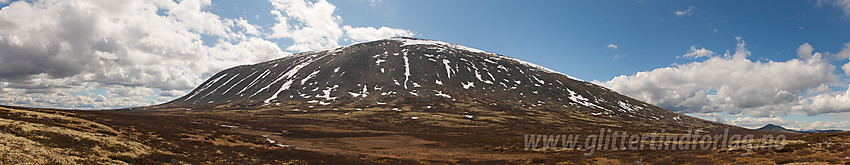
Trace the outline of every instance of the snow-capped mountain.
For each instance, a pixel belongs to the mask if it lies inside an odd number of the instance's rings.
[[[248,107],[276,108],[291,105],[308,105],[313,108],[329,107],[356,108],[381,106],[398,107],[402,104],[419,105],[413,107],[420,108],[461,103],[500,109],[563,111],[584,116],[635,121],[663,121],[679,123],[712,123],[707,121],[673,113],[655,106],[636,100],[600,86],[518,59],[445,42],[412,38],[393,38],[350,45],[334,49],[300,53],[279,59],[256,64],[239,66],[225,70],[215,75],[185,96],[163,105],[169,107]]]

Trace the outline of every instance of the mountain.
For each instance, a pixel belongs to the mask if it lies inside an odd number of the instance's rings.
[[[771,124],[766,125],[761,128],[755,130],[757,130],[774,132],[793,133],[830,133],[843,132],[843,130],[795,130],[787,129],[783,127]]]
[[[774,132],[785,133],[800,133],[798,132],[793,130],[787,129],[777,125],[769,124],[755,130]]]
[[[603,87],[519,59],[445,42],[413,38],[389,38],[328,50],[305,52],[278,59],[251,65],[237,66],[217,73],[187,95],[156,107],[197,110],[212,109],[218,110],[251,108],[256,109],[301,111],[360,110],[414,112],[419,115],[438,116],[453,115],[462,118],[493,117],[497,125],[507,125],[506,120],[516,120],[510,124],[526,123],[530,124],[539,123],[558,124],[582,122],[592,125],[637,128],[644,126],[661,129],[716,128],[729,126],[674,113],[623,95]]]

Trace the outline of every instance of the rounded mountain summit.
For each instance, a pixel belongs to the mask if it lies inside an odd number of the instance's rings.
[[[474,120],[487,120],[494,125],[504,125],[513,123],[571,125],[578,122],[599,126],[636,128],[642,126],[648,126],[680,130],[691,128],[709,129],[730,126],[674,113],[623,95],[608,89],[522,60],[450,43],[416,38],[399,37],[355,44],[328,50],[305,52],[257,64],[238,66],[219,72],[185,96],[155,107],[160,108],[203,110],[229,110],[246,109],[276,111],[300,111],[325,112],[370,111],[378,113],[415,113],[413,120],[425,116],[440,118],[456,115],[461,119]]]

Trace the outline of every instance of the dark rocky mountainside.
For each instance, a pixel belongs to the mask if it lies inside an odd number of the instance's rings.
[[[158,107],[202,109],[254,108],[292,110],[358,110],[372,108],[384,110],[430,112],[462,115],[469,118],[476,116],[475,112],[462,106],[471,106],[484,112],[477,115],[499,112],[491,117],[524,120],[544,120],[539,116],[545,116],[558,123],[574,120],[607,123],[621,123],[625,121],[653,125],[661,123],[665,125],[695,127],[724,125],[674,113],[628,97],[603,87],[524,61],[459,45],[437,41],[412,38],[393,38],[356,44],[330,50],[306,52],[258,64],[239,66],[225,70],[215,75],[185,96]]]

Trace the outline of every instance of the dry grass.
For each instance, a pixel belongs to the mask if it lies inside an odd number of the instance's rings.
[[[145,145],[114,136],[117,132],[111,128],[101,124],[77,118],[40,112],[4,108],[0,108],[4,117],[10,117],[15,116],[15,120],[0,117],[0,162],[16,164],[20,163],[45,164],[86,164],[95,163],[118,164],[127,164],[122,159],[137,159],[157,151]]]
[[[582,156],[588,151],[580,149],[542,150],[523,150],[523,134],[597,134],[600,128],[616,128],[628,122],[594,118],[578,112],[569,111],[529,110],[520,109],[504,110],[479,104],[431,105],[406,104],[397,107],[402,111],[393,111],[394,105],[352,105],[348,108],[327,106],[307,107],[311,104],[285,104],[281,106],[250,109],[207,110],[203,109],[169,109],[161,111],[118,112],[114,111],[58,111],[31,109],[0,108],[0,164],[155,164],[159,163],[220,164],[636,164],[727,164],[844,164],[850,162],[850,133],[788,135],[789,144],[782,150],[758,150],[747,156],[741,156],[742,150],[734,149],[659,151],[646,150],[640,151],[616,150],[598,151],[591,157]],[[627,130],[631,133],[648,133],[670,127],[663,125],[648,125],[635,122],[641,130]],[[684,135],[669,128],[663,135]],[[699,134],[714,134],[707,129]],[[762,143],[759,139],[746,142]],[[472,115],[471,120],[463,115]],[[358,106],[364,110],[353,110]]]
[[[60,148],[53,148],[45,146],[37,142],[10,134],[4,133],[0,133],[0,164],[73,164],[83,158],[66,154],[64,150]]]

